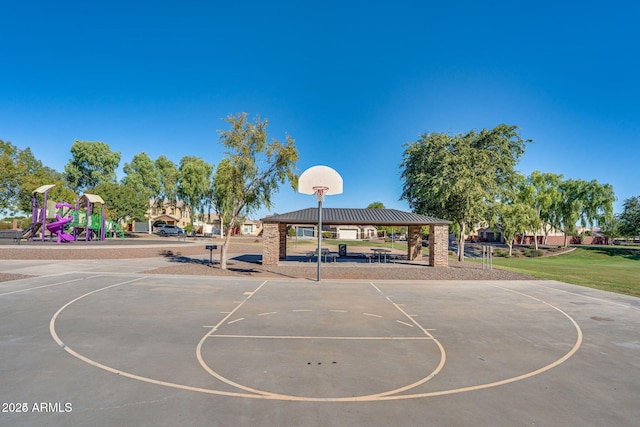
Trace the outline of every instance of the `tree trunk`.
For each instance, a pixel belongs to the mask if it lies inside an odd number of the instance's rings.
[[[464,261],[464,252],[465,230],[465,224],[463,223],[459,223],[460,228],[460,232],[458,250],[458,261],[460,262]]]
[[[512,255],[512,248],[513,244],[512,241],[509,241],[508,245],[509,251],[509,257],[513,256]]]
[[[534,231],[533,233],[535,248],[536,252],[538,249],[537,232],[538,231]]]
[[[566,231],[564,233],[564,247],[567,248],[568,246],[568,235]]]
[[[230,227],[228,227],[225,231],[224,235],[225,233],[223,244],[221,248],[220,259],[220,268],[224,270],[228,269],[227,268],[227,254],[230,241],[231,233]]]

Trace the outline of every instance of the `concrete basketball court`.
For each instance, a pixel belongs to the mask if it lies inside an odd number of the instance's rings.
[[[70,267],[60,273],[0,283],[0,392],[2,403],[0,425],[53,426],[119,425],[278,426],[350,426],[489,425],[493,426],[638,425],[640,418],[640,299],[549,281],[339,281],[277,280],[148,275],[132,272],[73,271]],[[34,267],[24,260],[22,272]],[[10,270],[21,271],[18,260]]]

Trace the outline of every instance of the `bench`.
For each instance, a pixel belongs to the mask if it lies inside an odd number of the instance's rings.
[[[403,260],[405,256],[404,255],[396,254],[389,254],[388,257],[389,261],[393,262],[394,263],[399,260]]]
[[[0,230],[0,239],[12,239],[14,243],[19,244],[21,240],[23,232],[22,230]]]

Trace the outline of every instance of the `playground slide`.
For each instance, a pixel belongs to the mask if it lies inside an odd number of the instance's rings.
[[[46,227],[51,233],[55,233],[58,237],[57,239],[57,243],[61,243],[63,241],[69,242],[75,240],[74,236],[64,232],[64,229],[67,224],[73,220],[73,217],[71,216],[63,218],[56,214],[57,221],[47,224]]]
[[[39,223],[32,224],[29,227],[24,230],[23,231],[22,235],[22,239],[28,239],[32,237],[37,233],[39,229],[41,224]]]

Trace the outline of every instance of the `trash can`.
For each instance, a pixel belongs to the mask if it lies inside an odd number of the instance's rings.
[[[347,255],[347,245],[345,244],[339,244],[338,247],[338,253],[340,257],[346,257]]]

